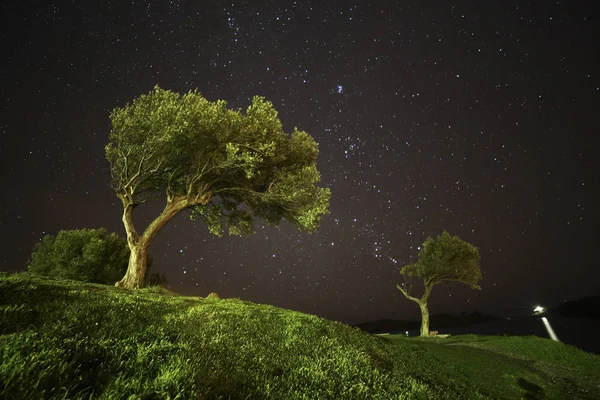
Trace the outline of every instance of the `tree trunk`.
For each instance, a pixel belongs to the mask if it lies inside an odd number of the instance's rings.
[[[420,332],[420,337],[429,337],[429,312],[427,306],[428,299],[431,293],[433,285],[426,283],[424,292],[421,298],[417,298],[410,295],[406,289],[399,285],[396,286],[406,298],[417,303],[420,308],[422,316],[422,320]]]
[[[125,276],[114,286],[130,289],[138,289],[143,288],[145,275],[147,267],[147,251],[149,246],[149,242],[139,240],[135,245],[130,244],[130,255],[128,267]]]
[[[144,280],[147,267],[147,252],[150,244],[160,229],[190,204],[185,196],[181,196],[173,198],[169,198],[164,210],[157,218],[152,221],[141,236],[138,235],[134,227],[132,214],[133,210],[133,202],[129,199],[123,196],[124,211],[122,219],[127,233],[127,240],[131,252],[127,271],[125,276],[114,286],[129,289],[139,289],[144,287]]]
[[[427,303],[419,303],[419,305],[421,312],[422,316],[422,320],[420,332],[420,336],[423,337],[429,337],[429,312],[427,307]]]

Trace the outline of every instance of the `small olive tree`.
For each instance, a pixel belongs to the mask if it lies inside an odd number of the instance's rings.
[[[132,289],[141,288],[144,283],[148,247],[159,231],[180,212],[189,210],[192,218],[204,221],[212,234],[245,234],[253,232],[253,219],[260,219],[274,225],[285,220],[306,231],[313,231],[317,228],[322,216],[328,212],[330,189],[319,187],[320,175],[316,167],[318,147],[314,139],[305,132],[295,129],[291,134],[285,133],[273,105],[261,97],[255,97],[245,112],[228,109],[225,101],[208,102],[197,90],[182,95],[156,87],[150,93],[142,95],[129,104],[114,109],[110,116],[112,126],[105,152],[111,168],[112,186],[123,205],[122,218],[131,252],[127,272],[116,286]],[[135,207],[154,197],[162,197],[166,199],[164,210],[140,233],[134,225],[133,212]]]
[[[419,253],[417,262],[403,267],[400,272],[404,278],[405,282],[397,287],[406,298],[417,303],[421,309],[422,321],[420,332],[421,336],[429,337],[429,312],[427,305],[433,286],[439,283],[460,282],[474,289],[480,289],[478,283],[481,278],[480,263],[480,255],[478,249],[471,244],[462,240],[457,236],[451,236],[446,230],[436,238],[428,237],[423,244]],[[411,295],[412,284],[411,280],[415,277],[423,278],[424,292],[420,298]]]
[[[88,282],[111,284],[126,272],[130,252],[126,241],[114,233],[108,234],[105,229],[60,230],[56,236],[46,234],[40,242],[36,243],[28,263],[28,272],[44,276],[65,279],[70,279]]]

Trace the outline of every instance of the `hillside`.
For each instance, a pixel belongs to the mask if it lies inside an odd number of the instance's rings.
[[[461,336],[444,340],[372,336],[355,328],[306,314],[234,299],[204,299],[174,295],[158,289],[148,289],[132,292],[106,286],[68,281],[44,280],[24,274],[0,274],[0,399],[67,398],[204,399],[444,399],[499,398],[589,399],[600,398],[600,358],[566,345],[534,337],[505,337]]]

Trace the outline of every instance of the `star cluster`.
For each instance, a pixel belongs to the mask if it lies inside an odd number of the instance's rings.
[[[482,291],[476,292],[457,286],[436,288],[430,302],[431,312],[499,312],[540,302],[551,304],[600,292],[596,255],[598,249],[600,152],[596,113],[599,107],[598,45],[593,39],[597,21],[589,8],[571,2],[471,1],[434,2],[294,1],[52,1],[42,2],[9,0],[2,3],[1,26],[2,60],[0,98],[3,167],[0,224],[5,249],[0,260],[3,270],[24,270],[33,245],[45,235],[63,229],[103,226],[122,234],[120,203],[109,185],[109,166],[103,154],[109,130],[108,113],[157,85],[180,93],[196,88],[209,100],[225,99],[231,108],[245,108],[255,94],[273,101],[287,132],[297,127],[310,133],[319,142],[322,184],[332,189],[331,211],[316,234],[303,234],[286,224],[274,228],[257,223],[257,233],[250,237],[211,237],[204,226],[179,214],[157,237],[151,247],[155,269],[166,274],[174,291],[204,296],[211,292],[292,309],[352,323],[383,318],[414,318],[419,312],[394,287],[400,282],[399,267],[415,260],[421,242],[445,229],[478,247],[482,256]],[[161,201],[136,209],[136,224],[140,230],[161,210]]]

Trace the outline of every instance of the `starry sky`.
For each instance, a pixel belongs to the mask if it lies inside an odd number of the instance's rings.
[[[109,112],[157,86],[182,93],[197,88],[209,100],[225,99],[232,108],[247,108],[253,95],[263,95],[275,105],[286,131],[297,127],[310,133],[320,145],[318,164],[323,185],[332,189],[331,211],[316,234],[301,233],[287,223],[274,228],[257,223],[257,234],[244,238],[211,236],[203,224],[191,222],[185,214],[178,215],[156,238],[149,251],[155,258],[153,269],[166,274],[173,289],[185,294],[206,296],[209,292],[301,311],[352,324],[377,319],[419,319],[419,309],[396,289],[401,266],[415,261],[421,242],[445,229],[480,248],[483,277],[480,292],[459,286],[435,286],[429,303],[431,312],[528,313],[536,303],[549,305],[600,293],[599,245],[600,229],[600,135],[597,128],[600,94],[598,15],[591,11],[593,2],[485,0],[429,1],[188,1],[57,1],[6,0],[1,2],[0,122],[2,171],[0,201],[2,246],[0,271],[24,271],[34,244],[47,234],[56,234],[60,229],[103,228],[124,235],[120,202],[110,187],[109,165],[103,154],[110,128]],[[135,216],[138,232],[162,209],[164,201],[138,206]]]

